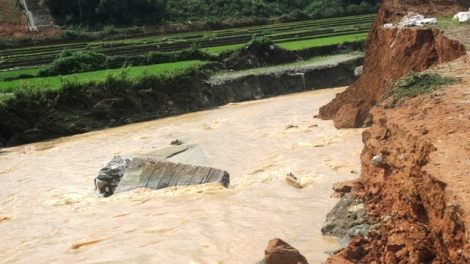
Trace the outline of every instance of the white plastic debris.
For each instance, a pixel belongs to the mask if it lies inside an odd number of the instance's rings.
[[[421,27],[425,25],[423,24],[437,24],[437,19],[435,18],[426,18],[422,15],[417,13],[411,12],[409,12],[406,16],[405,15],[399,24],[399,27],[403,27],[416,26]]]
[[[386,23],[385,25],[384,23],[384,28],[387,29],[389,29],[393,27],[393,24],[391,23]]]
[[[426,18],[422,20],[422,23],[425,24],[437,24],[438,22],[436,18]]]
[[[460,23],[461,22],[465,22],[469,20],[470,16],[470,9],[469,7],[469,12],[460,12],[455,15],[454,14],[453,20],[454,20],[458,19]]]

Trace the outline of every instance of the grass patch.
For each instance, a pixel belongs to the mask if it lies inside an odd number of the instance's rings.
[[[27,87],[50,90],[56,90],[60,88],[63,83],[72,80],[80,83],[94,81],[104,81],[107,75],[114,74],[119,74],[123,69],[114,69],[112,70],[105,70],[62,76],[56,76],[12,81],[8,82],[0,82],[0,92],[6,93],[11,92],[21,87]],[[199,61],[184,61],[180,62],[134,67],[130,67],[128,73],[127,73],[129,77],[134,78],[144,75],[160,75],[179,70],[181,70],[195,66],[199,66],[205,64],[205,62]]]
[[[348,41],[354,41],[365,40],[367,36],[367,33],[360,33],[358,34],[349,35],[343,36],[327,37],[325,38],[315,39],[296,41],[282,43],[276,44],[281,47],[288,50],[298,50],[311,47],[324,46],[338,43],[342,43]]]
[[[13,78],[27,75],[36,76],[39,70],[39,68],[31,68],[27,69],[21,69],[4,71],[0,71],[0,81],[2,81],[9,78]]]
[[[386,92],[382,97],[380,101],[381,102],[390,97],[393,97],[392,100],[388,105],[393,107],[401,105],[405,101],[418,95],[425,94],[431,94],[435,91],[441,88],[442,85],[450,85],[455,84],[460,82],[460,80],[455,78],[446,76],[442,76],[436,73],[422,72],[424,73],[417,73],[412,71],[400,79],[393,85],[391,89]]]
[[[210,54],[219,54],[220,52],[227,51],[231,50],[234,51],[246,45],[247,44],[232,44],[234,45],[229,45],[213,47],[208,48],[204,49],[204,51]]]

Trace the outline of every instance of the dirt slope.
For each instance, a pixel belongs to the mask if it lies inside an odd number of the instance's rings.
[[[28,30],[28,25],[26,16],[23,11],[15,6],[16,0],[0,0],[0,41],[12,41],[16,39],[30,38],[35,39],[41,39],[45,38],[49,36],[54,36],[59,34],[62,32],[58,29],[54,29],[37,32],[32,32]]]
[[[415,10],[420,7],[408,4],[409,1],[396,1],[384,0],[381,5],[378,16],[376,17],[366,40],[366,56],[362,76],[343,93],[337,95],[334,100],[320,109],[319,117],[323,119],[335,119],[335,127],[340,128],[359,127],[372,124],[369,115],[369,111],[389,86],[399,78],[410,71],[422,71],[433,65],[453,60],[466,53],[465,47],[456,41],[447,39],[440,30],[428,28],[399,28],[385,29],[382,24],[395,21],[400,18],[399,14],[408,10]],[[453,13],[453,10],[460,10],[462,6],[451,3],[444,9],[446,14]],[[425,10],[439,10],[441,5],[435,6],[425,5]],[[419,12],[427,16],[435,15],[435,12],[426,13]]]
[[[379,232],[370,233],[368,239],[357,238],[350,243],[348,247],[329,259],[326,263],[468,263],[470,255],[466,226],[470,225],[470,127],[470,57],[466,55],[450,63],[435,67],[430,70],[446,75],[462,78],[462,83],[446,87],[431,95],[423,95],[407,101],[399,108],[376,107],[371,111],[374,117],[374,125],[363,133],[363,139],[365,146],[361,155],[362,166],[361,179],[363,187],[356,190],[358,195],[366,201],[369,215],[375,218],[377,222],[382,222]],[[386,165],[382,167],[373,166],[371,160],[374,155],[382,155]],[[392,216],[388,221],[381,221],[387,216]]]
[[[15,7],[15,0],[0,0],[0,23],[5,23],[15,25],[26,25],[26,18],[24,14],[19,8]]]
[[[361,157],[362,168],[360,179],[361,184],[356,185],[356,197],[364,200],[370,217],[380,224],[379,230],[370,232],[367,238],[360,236],[353,239],[345,249],[340,250],[327,260],[326,264],[364,263],[411,264],[425,264],[470,263],[470,253],[467,227],[470,223],[470,58],[467,54],[462,44],[444,37],[442,33],[434,29],[419,30],[415,29],[383,29],[383,23],[396,21],[405,11],[416,11],[427,16],[452,14],[459,10],[468,10],[469,1],[427,1],[427,5],[412,6],[410,1],[393,1],[385,0],[367,40],[368,51],[366,55],[363,75],[342,94],[338,95],[331,103],[323,107],[320,113],[322,118],[335,118],[335,125],[342,126],[336,119],[344,120],[346,115],[355,119],[356,127],[367,123],[372,126],[363,133],[364,148]],[[427,69],[438,73],[463,79],[461,83],[446,87],[439,91],[409,99],[400,106],[391,108],[388,100],[376,105],[383,92],[398,78],[411,70],[420,71]],[[380,154],[384,160],[384,166],[373,165],[371,158]],[[419,4],[423,1],[412,1]]]

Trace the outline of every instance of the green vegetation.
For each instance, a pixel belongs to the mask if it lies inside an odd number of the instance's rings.
[[[0,71],[0,81],[6,81],[20,79],[30,78],[34,78],[38,73],[39,69],[37,68],[31,68],[27,69],[23,69],[4,71]]]
[[[282,48],[290,50],[297,50],[312,47],[324,46],[334,44],[342,43],[347,42],[364,41],[367,36],[367,33],[361,33],[357,34],[342,36],[329,37],[323,38],[289,42],[277,44]]]
[[[38,76],[47,76],[64,75],[74,73],[94,71],[106,69],[116,69],[127,65],[130,66],[141,66],[191,60],[210,60],[211,56],[194,46],[179,51],[171,52],[150,52],[146,55],[122,56],[107,56],[103,54],[91,51],[81,51],[65,50],[49,65],[38,72]]]
[[[80,50],[76,50],[64,49],[52,63],[42,68],[28,69],[0,72],[0,81],[9,81],[0,87],[12,87],[19,83],[10,81],[39,77],[54,76],[113,69],[131,66],[143,66],[195,60],[208,62],[213,60],[226,65],[221,67],[234,67],[234,65],[227,65],[225,61],[231,56],[236,55],[250,47],[250,52],[254,52],[257,56],[262,55],[259,59],[259,64],[254,65],[250,68],[256,67],[274,65],[292,62],[302,58],[306,60],[315,57],[350,52],[356,50],[363,50],[364,45],[362,40],[349,42],[343,42],[339,48],[337,40],[346,40],[348,38],[337,36],[325,41],[318,39],[299,41],[302,44],[292,43],[297,46],[289,46],[289,42],[284,43],[285,47],[289,47],[293,50],[288,50],[277,47],[275,51],[269,47],[275,47],[274,42],[266,37],[255,37],[235,50],[226,50],[227,46],[221,46],[220,51],[216,54],[211,49],[201,49],[197,46],[193,45],[189,48],[171,52],[162,52],[156,51],[141,55],[131,55],[125,56],[121,55],[109,56],[94,51],[87,48]],[[47,80],[46,84],[56,87],[58,82],[56,78],[48,79],[41,78],[35,81],[42,83]],[[264,59],[262,54],[267,54],[268,51],[268,57]],[[326,43],[336,43],[328,45],[320,45]],[[357,38],[353,36],[350,38]]]
[[[6,93],[13,92],[26,88],[36,90],[50,90],[54,91],[62,89],[70,82],[86,85],[89,83],[105,82],[106,79],[111,77],[116,78],[125,74],[127,79],[128,77],[131,82],[135,79],[142,78],[142,76],[153,75],[158,76],[182,71],[188,68],[199,68],[207,63],[199,61],[181,61],[181,62],[161,64],[147,66],[133,67],[128,67],[120,69],[95,71],[64,76],[58,76],[39,78],[18,80],[7,82],[0,82],[0,92]]]
[[[84,0],[71,1],[50,0],[41,0],[40,4],[50,10],[51,13],[60,24],[71,26],[81,25],[90,28],[103,28],[103,25],[126,26],[159,25],[178,22],[190,24],[194,21],[207,21],[213,29],[222,27],[221,21],[234,18],[232,27],[244,23],[248,20],[261,20],[271,18],[276,18],[282,21],[294,21],[310,19],[373,13],[377,11],[380,0],[315,0],[311,1],[295,0],[198,0]]]
[[[452,77],[442,76],[436,73],[422,72],[424,73],[417,73],[412,71],[395,83],[390,90],[385,93],[381,100],[382,101],[391,96],[393,96],[390,106],[394,106],[401,105],[405,101],[410,98],[414,97],[421,94],[431,94],[435,91],[439,89],[443,85],[450,85],[458,83],[460,80],[456,79]]]
[[[129,30],[116,29],[109,25],[106,30],[96,34],[79,29],[75,31],[68,30],[53,39],[43,40],[45,43],[36,42],[32,45],[20,48],[14,45],[19,45],[24,42],[6,41],[0,43],[5,48],[0,50],[0,69],[8,69],[16,67],[22,67],[33,66],[52,62],[64,49],[92,51],[108,55],[129,55],[146,54],[150,52],[161,52],[178,51],[195,45],[201,48],[214,49],[213,53],[219,53],[225,49],[235,49],[240,47],[254,36],[268,36],[277,44],[292,42],[303,41],[302,48],[320,45],[319,39],[356,35],[367,32],[375,15],[359,15],[350,17],[330,18],[298,22],[280,23],[262,26],[253,26],[235,29],[213,30],[169,34],[164,36],[158,35],[151,35],[130,38],[121,34]],[[120,39],[100,41],[90,41],[88,40],[108,38],[104,36],[116,31],[120,32],[111,37]],[[79,42],[64,44],[63,39],[68,39],[70,34],[80,38]],[[133,32],[138,32],[138,29],[143,30],[145,28],[131,28]],[[343,42],[342,38],[336,38],[331,41]],[[148,34],[152,33],[146,27],[144,33]],[[57,40],[58,44],[52,44]],[[34,40],[29,40],[30,44]],[[310,44],[308,40],[313,40]]]

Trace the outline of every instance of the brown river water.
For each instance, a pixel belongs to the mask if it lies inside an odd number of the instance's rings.
[[[300,250],[310,263],[320,263],[328,257],[323,251],[338,249],[339,244],[335,238],[322,237],[320,230],[326,215],[338,200],[330,197],[332,183],[358,177],[350,171],[360,171],[359,155],[362,148],[360,129],[336,130],[331,122],[313,118],[319,107],[331,100],[341,88],[314,91],[243,103],[236,103],[210,110],[53,140],[14,147],[0,149],[0,263],[123,263],[214,264],[231,263],[250,264],[261,260],[269,240],[278,237]],[[140,189],[106,198],[95,198],[93,181],[103,163],[116,154],[131,158],[166,146],[176,138],[190,145],[190,149],[171,158],[171,161],[214,167],[229,171],[231,179],[230,188],[226,189],[214,184],[185,187],[173,187],[156,191]],[[303,188],[297,188],[285,181],[285,175],[290,172],[294,174]]]

